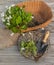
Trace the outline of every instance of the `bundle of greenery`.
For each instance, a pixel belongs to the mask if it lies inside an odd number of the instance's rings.
[[[15,5],[11,5],[13,6],[8,7],[6,11],[3,13],[1,14],[4,14],[2,18],[2,20],[6,27],[7,28],[13,32],[14,33],[21,32],[21,30],[27,29],[29,21],[30,23],[32,19],[32,14],[28,12],[24,11],[24,6],[20,7]]]

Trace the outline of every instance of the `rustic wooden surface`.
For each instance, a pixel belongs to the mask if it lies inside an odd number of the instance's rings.
[[[2,50],[0,50],[0,65],[54,65],[54,22],[51,23],[51,25],[50,23],[48,27],[51,33],[50,38],[50,46],[48,51],[47,54],[46,54],[37,62],[35,62],[31,60],[26,59],[22,56],[20,54],[17,49],[17,48],[16,44],[15,46],[11,46],[10,48],[6,48]],[[21,1],[24,1],[22,0],[0,0],[0,15],[1,13],[1,12],[5,11],[5,6],[8,5],[15,4]],[[45,0],[46,3],[52,8],[53,16],[54,17],[54,4],[54,0]],[[7,38],[8,38],[8,36],[4,38],[8,40],[8,42],[12,44],[14,42],[10,42],[11,39],[11,41],[16,40],[12,37],[9,41]],[[2,24],[1,20],[1,16],[0,18],[0,29],[4,27],[1,25]],[[5,40],[2,42],[2,43],[5,42],[5,43],[9,44],[6,42],[5,41]],[[53,18],[52,17],[52,21],[54,21],[54,18]],[[11,34],[9,33],[7,32],[7,34]],[[1,41],[0,39],[0,44],[1,42]],[[4,33],[5,33],[5,32],[4,31]],[[3,35],[3,34],[2,33],[2,35]],[[0,34],[0,36],[1,36],[1,35]],[[9,36],[9,37],[10,37],[11,36]]]

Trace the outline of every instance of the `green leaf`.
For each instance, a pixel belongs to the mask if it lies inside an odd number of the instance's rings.
[[[5,13],[5,15],[9,16],[10,15],[8,11],[8,9]]]
[[[15,8],[16,7],[11,7],[10,11],[12,16],[14,14],[16,13]]]
[[[22,40],[21,45],[21,47],[24,47],[24,42]]]
[[[15,33],[19,32],[17,31],[19,30],[15,27],[11,28],[11,30]]]
[[[31,22],[32,18],[31,16],[27,16],[26,20],[27,22]]]
[[[34,41],[25,42],[23,41],[21,42],[21,48],[23,47],[23,48],[25,48],[25,52],[24,52],[26,55],[33,55],[33,56],[36,56],[37,53],[37,48],[34,42]],[[22,52],[23,52],[23,51]]]
[[[22,19],[19,15],[16,19],[16,23],[17,25],[22,23]]]
[[[25,25],[21,26],[21,29],[27,29],[27,27],[28,26]]]
[[[21,7],[15,6],[15,11],[18,11],[20,8]]]
[[[15,18],[13,17],[10,21],[10,22],[13,27],[16,26]]]

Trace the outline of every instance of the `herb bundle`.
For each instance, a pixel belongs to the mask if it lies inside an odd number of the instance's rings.
[[[34,56],[34,58],[37,54],[37,48],[34,42],[34,41],[25,42],[23,40],[21,43],[21,49],[20,50],[23,55],[23,51],[25,55],[28,56]]]
[[[16,6],[10,6],[6,11],[3,18],[4,18],[3,21],[6,27],[7,28],[13,32],[15,33],[20,32],[21,32],[21,30],[27,29],[29,23],[31,22],[32,18],[32,14],[25,11],[24,10],[24,6],[20,7],[15,5]]]

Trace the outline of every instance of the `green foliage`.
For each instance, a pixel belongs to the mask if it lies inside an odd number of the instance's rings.
[[[21,16],[18,16],[16,20],[16,23],[17,25],[21,24],[22,20]]]
[[[25,6],[20,7],[16,6],[10,6],[6,11],[4,17],[4,21],[5,19],[4,23],[8,29],[14,32],[15,33],[20,32],[22,30],[27,29],[29,22],[31,22],[32,18],[32,14],[24,11],[24,8]],[[8,23],[8,24],[7,25],[7,23]]]
[[[27,57],[29,55],[36,56],[37,52],[37,48],[34,42],[34,41],[25,42],[23,40],[21,43],[21,49],[20,50],[22,54],[23,52],[23,50],[25,54],[26,52]],[[24,50],[23,49],[24,47]]]

